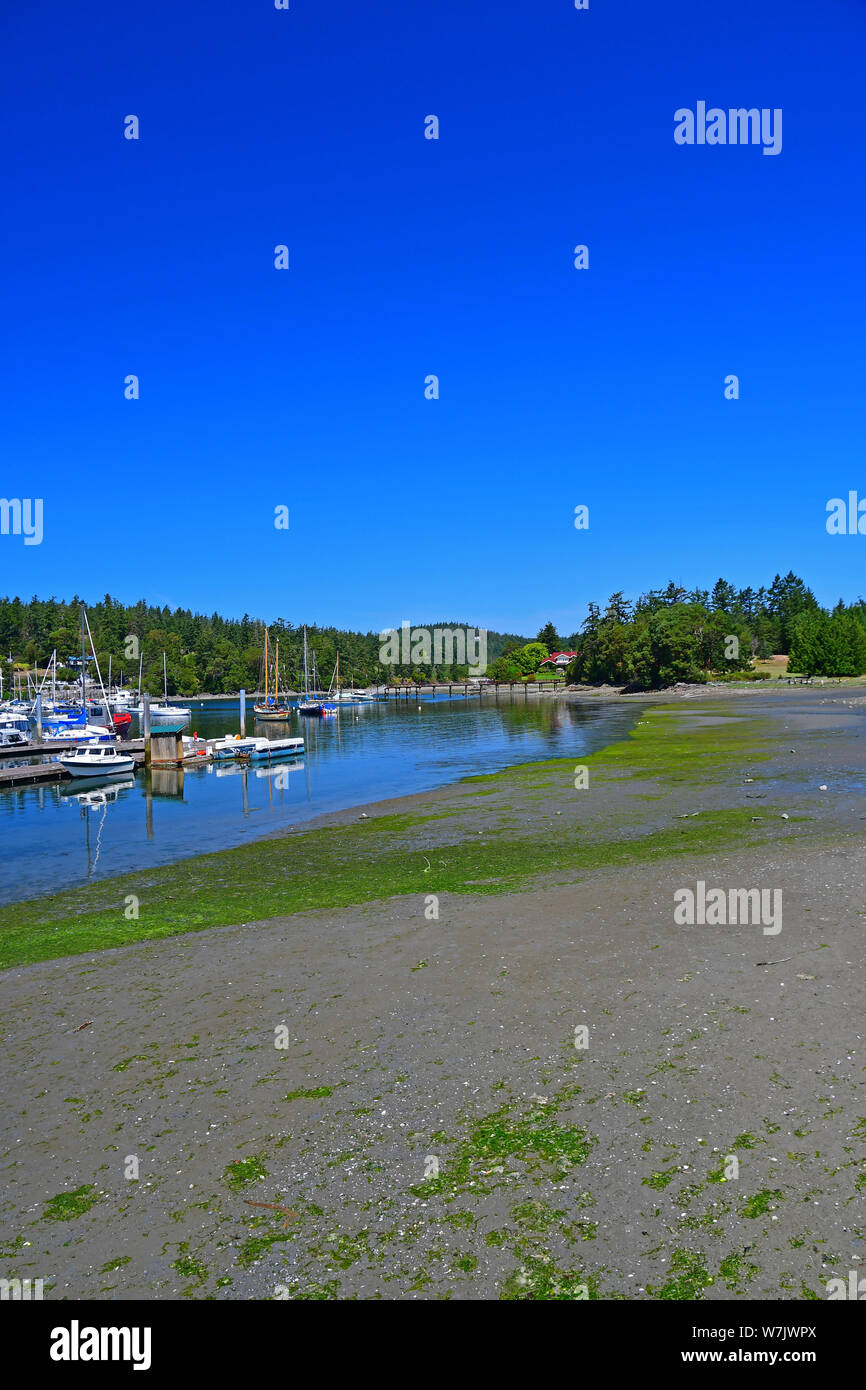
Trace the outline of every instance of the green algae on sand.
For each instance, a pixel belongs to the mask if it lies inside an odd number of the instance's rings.
[[[579,793],[573,792],[573,759],[554,759],[467,779],[453,788],[454,807],[442,809],[441,798],[418,812],[392,814],[264,839],[246,845],[99,882],[0,909],[0,969],[181,934],[315,910],[331,910],[411,894],[499,894],[522,890],[541,875],[565,880],[601,868],[623,866],[681,855],[760,845],[780,832],[766,801],[758,810],[733,806],[710,809],[668,825],[648,827],[641,794],[633,793],[627,811],[606,811],[590,825],[584,821]],[[758,721],[662,706],[648,710],[626,739],[582,759],[598,782],[637,778],[697,787],[734,779],[733,767],[752,766],[770,754],[770,730]],[[528,794],[546,787],[549,808],[566,807],[552,835],[550,817],[539,821]],[[500,802],[509,811],[524,809],[523,823],[497,826],[493,820]],[[482,804],[467,800],[470,781],[492,793]],[[139,900],[139,920],[127,920],[123,908],[130,893]],[[431,855],[430,834],[440,836]],[[476,826],[490,815],[481,833]]]

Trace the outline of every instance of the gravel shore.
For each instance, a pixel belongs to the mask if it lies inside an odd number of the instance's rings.
[[[580,791],[561,765],[536,765],[404,800],[402,810],[429,813],[410,833],[412,852],[430,866],[428,891],[220,928],[12,969],[0,974],[0,1008],[4,1020],[0,1277],[45,1278],[47,1298],[728,1299],[826,1298],[826,1282],[860,1266],[866,1254],[866,1069],[863,953],[866,706],[858,692],[817,690],[646,703],[636,734],[675,718],[687,751],[674,768],[640,764],[640,743],[620,770],[613,755]],[[458,840],[494,841],[506,828],[529,846],[581,833],[589,844],[629,843],[628,860],[576,867],[567,850],[554,868],[502,893],[491,883],[437,893],[437,867]],[[677,926],[673,895],[701,881],[714,888],[783,890],[783,930],[768,935],[760,923]],[[735,816],[741,842],[683,840],[684,854],[663,837]],[[731,738],[710,762],[701,740]],[[370,818],[395,812],[395,802],[367,808]]]

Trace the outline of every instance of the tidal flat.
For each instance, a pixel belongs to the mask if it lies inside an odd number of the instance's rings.
[[[816,690],[639,702],[630,737],[582,759],[539,762],[324,818],[302,830],[0,910],[0,1005],[4,1020],[0,1277],[44,1278],[47,1298],[523,1299],[814,1299],[866,1256],[866,1073],[863,966],[866,703],[859,692]],[[673,894],[700,881],[717,887],[783,889],[784,929],[771,937],[758,925],[676,926]],[[123,915],[131,896],[139,902],[138,920]]]

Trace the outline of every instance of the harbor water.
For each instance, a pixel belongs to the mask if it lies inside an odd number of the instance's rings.
[[[245,840],[299,825],[322,814],[384,799],[428,790],[473,774],[494,772],[514,764],[556,757],[579,758],[624,736],[638,715],[635,706],[515,694],[466,698],[426,697],[344,708],[328,719],[294,715],[286,724],[255,725],[248,705],[247,733],[276,739],[301,734],[307,742],[303,756],[272,764],[246,766],[236,762],[157,769],[98,784],[72,781],[0,790],[0,833],[7,870],[0,880],[0,903],[17,901],[84,883],[89,878],[115,875],[241,844]],[[239,731],[239,709],[237,700],[192,702],[188,731],[210,738]]]

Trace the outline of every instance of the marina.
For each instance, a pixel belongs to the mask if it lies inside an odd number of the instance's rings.
[[[118,741],[117,747],[135,756],[136,772],[123,779],[114,798],[99,802],[104,821],[99,862],[89,864],[79,842],[70,841],[67,810],[70,793],[79,790],[56,763],[32,760],[55,756],[61,746],[34,745],[15,757],[0,756],[0,835],[16,835],[16,881],[0,881],[0,903],[72,887],[92,876],[108,876],[229,847],[305,823],[327,813],[434,788],[463,777],[557,756],[571,757],[604,745],[632,726],[635,707],[618,707],[490,690],[475,698],[449,698],[448,690],[342,707],[329,719],[308,719],[293,710],[290,722],[268,725],[268,737],[242,730],[239,700],[191,701],[189,731],[170,734],[172,742],[181,737],[181,762],[146,767],[143,738]],[[218,744],[244,745],[244,755],[215,756]]]
[[[0,789],[11,786],[59,780],[70,773],[67,763],[71,756],[102,755],[104,767],[106,755],[127,755],[130,762],[145,767],[148,762],[147,740],[143,739],[126,740],[117,745],[94,747],[90,744],[67,740],[48,744],[11,746],[0,749]],[[185,739],[182,744],[182,756],[175,763],[222,761],[238,759],[257,761],[273,761],[304,754],[304,738],[245,738],[237,734],[219,739]],[[43,756],[44,762],[25,761]]]

